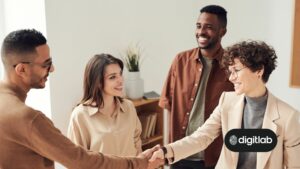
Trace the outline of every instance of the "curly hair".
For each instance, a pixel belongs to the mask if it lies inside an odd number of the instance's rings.
[[[276,62],[277,56],[275,50],[264,42],[260,41],[252,41],[248,40],[250,41],[243,41],[235,44],[226,48],[224,54],[222,61],[223,65],[228,69],[228,65],[229,66],[234,64],[234,59],[239,59],[241,63],[247,67],[253,72],[264,69],[264,72],[262,76],[262,80],[263,80],[265,84],[268,80],[270,75],[277,65],[277,60]]]

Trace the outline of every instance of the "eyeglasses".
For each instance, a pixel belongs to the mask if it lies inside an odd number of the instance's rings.
[[[21,62],[17,64],[13,65],[13,67],[16,67],[18,64],[23,63],[21,64],[26,64],[37,65],[45,69],[47,69],[47,71],[51,71],[50,70],[53,64],[52,59],[49,59],[47,62],[43,63],[28,62]]]
[[[232,76],[233,78],[237,78],[238,77],[238,73],[245,68],[248,68],[246,67],[242,67],[244,68],[229,70],[227,70],[227,73],[228,77]]]

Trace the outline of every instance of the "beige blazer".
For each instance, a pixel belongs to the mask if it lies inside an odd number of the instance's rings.
[[[267,105],[262,128],[267,128],[276,133],[278,140],[276,147],[272,151],[266,152],[257,152],[257,169],[283,169],[284,167],[289,168],[300,168],[300,162],[299,158],[300,154],[300,113],[285,103],[274,96],[269,91]],[[205,149],[222,131],[223,140],[228,131],[232,129],[241,128],[244,104],[244,95],[239,96],[232,92],[224,92],[220,98],[218,105],[210,117],[200,128],[191,135],[169,145],[173,149],[174,155],[174,162]],[[215,169],[235,169],[237,165],[239,153],[230,151],[223,143],[222,151]]]

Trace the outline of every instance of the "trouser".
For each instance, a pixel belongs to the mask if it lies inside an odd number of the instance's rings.
[[[214,167],[205,167],[204,161],[194,161],[188,160],[182,159],[184,160],[181,160],[175,163],[170,166],[170,169],[214,169]]]

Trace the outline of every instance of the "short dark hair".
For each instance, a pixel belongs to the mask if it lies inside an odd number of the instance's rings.
[[[13,31],[6,36],[3,42],[1,52],[3,57],[9,54],[24,54],[36,52],[35,49],[38,46],[46,44],[47,42],[46,38],[42,35],[42,33],[34,29],[23,29],[21,30]]]
[[[104,105],[103,98],[104,80],[105,68],[109,65],[114,64],[118,64],[120,67],[122,72],[123,70],[123,63],[120,59],[116,58],[109,54],[95,54],[89,61],[86,66],[84,74],[83,83],[83,97],[80,102],[79,104],[82,104],[88,106],[99,107],[99,108]],[[124,100],[123,99],[119,97],[115,97],[115,99],[117,99],[122,102]],[[94,106],[93,103],[97,103]]]
[[[264,69],[264,72],[262,76],[262,80],[266,83],[268,81],[269,77],[272,72],[276,67],[277,61],[276,62],[277,56],[275,50],[264,42],[260,41],[252,41],[248,40],[250,41],[243,41],[235,44],[226,48],[222,62],[227,69],[229,68],[227,67],[234,64],[234,60],[235,58],[239,59],[241,63],[247,67],[253,72]]]
[[[218,19],[220,22],[222,26],[222,27],[226,28],[227,24],[227,12],[223,7],[216,5],[210,5],[203,7],[200,11],[200,13],[209,13],[217,15]]]

